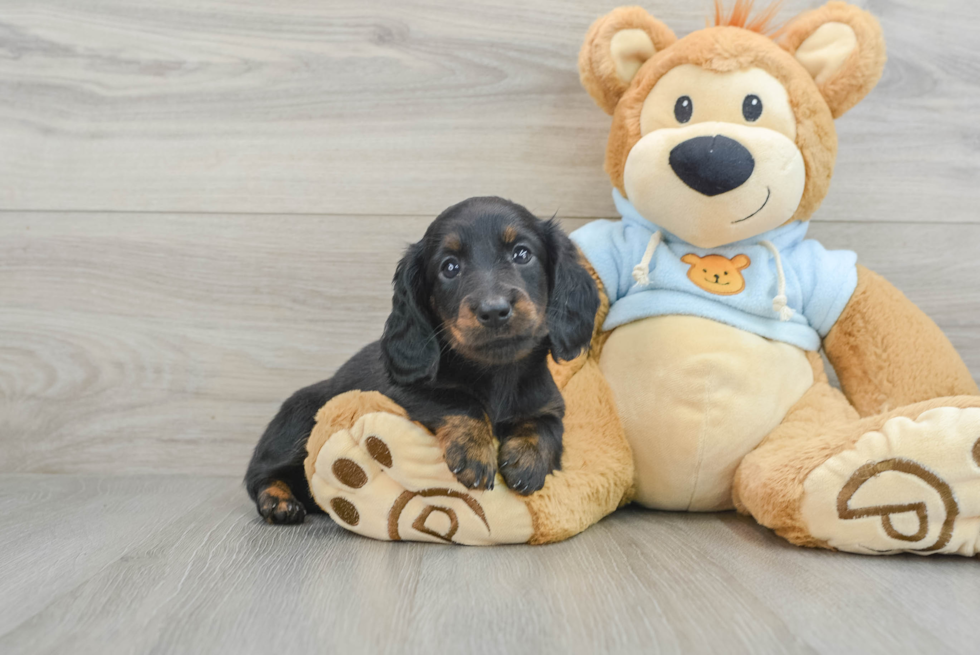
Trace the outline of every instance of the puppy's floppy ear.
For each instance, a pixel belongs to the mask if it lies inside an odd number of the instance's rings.
[[[560,227],[554,218],[544,224],[549,253],[549,285],[550,291],[547,309],[547,318],[550,336],[551,352],[555,360],[570,361],[579,355],[590,343],[600,302],[597,287],[590,274],[580,263],[578,250]]]
[[[671,30],[640,7],[620,7],[595,21],[588,32],[580,52],[578,64],[581,82],[598,106],[608,114],[612,115],[619,100],[644,62],[676,41],[676,37]]]
[[[427,285],[425,279],[423,245],[421,241],[409,248],[397,266],[393,281],[394,290],[391,313],[387,319],[381,341],[382,358],[393,381],[402,385],[434,380],[438,370],[440,351],[433,324],[425,307]]]
[[[862,99],[878,82],[882,74],[886,58],[885,44],[880,24],[870,13],[852,5],[834,1],[799,16],[782,29],[779,44],[797,59],[810,74],[828,105],[834,118],[838,118]]]

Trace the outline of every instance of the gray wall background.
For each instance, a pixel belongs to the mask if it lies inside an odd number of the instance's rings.
[[[0,472],[242,474],[253,444],[280,402],[296,388],[325,377],[363,344],[379,335],[390,304],[390,278],[399,254],[443,207],[471,195],[495,193],[525,204],[542,216],[558,212],[570,230],[590,218],[615,216],[602,161],[609,120],[579,87],[575,57],[589,22],[618,3],[575,0],[456,2],[153,0],[4,0],[0,16]],[[980,45],[980,2],[860,1],[881,19],[889,46],[890,60],[878,89],[839,121],[840,153],[832,190],[814,220],[810,234],[832,248],[854,248],[864,264],[884,274],[937,321],[980,377]],[[681,35],[703,26],[710,2],[645,1],[644,5]],[[782,17],[822,3],[787,1]]]

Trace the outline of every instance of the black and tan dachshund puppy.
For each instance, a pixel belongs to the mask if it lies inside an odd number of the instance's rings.
[[[510,488],[525,495],[541,489],[547,475],[561,467],[564,402],[545,364],[549,350],[557,360],[571,360],[589,345],[599,301],[596,284],[579,262],[576,249],[555,221],[541,221],[520,205],[495,197],[471,198],[447,209],[429,226],[422,240],[408,248],[395,273],[392,309],[380,341],[367,345],[329,379],[300,390],[285,402],[260,439],[244,480],[261,516],[272,523],[299,523],[308,511],[318,511],[309,492],[303,469],[307,440],[314,425],[315,414],[330,398],[350,390],[379,391],[406,409],[410,417],[433,432],[443,447],[447,464],[462,484],[475,489],[492,488],[497,470]]]

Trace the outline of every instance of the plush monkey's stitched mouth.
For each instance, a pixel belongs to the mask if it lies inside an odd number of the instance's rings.
[[[745,221],[751,218],[760,212],[766,205],[771,196],[771,189],[767,186],[767,196],[763,204],[754,212],[745,218],[730,222],[732,224],[737,224]]]
[[[706,278],[703,278],[705,282],[707,282],[714,285],[723,286],[727,286],[731,283],[722,283],[718,281],[710,280]]]

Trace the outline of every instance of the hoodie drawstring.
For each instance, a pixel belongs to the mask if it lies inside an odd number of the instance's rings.
[[[655,251],[661,241],[661,231],[658,230],[651,235],[640,263],[633,268],[632,275],[637,284],[646,285],[650,283],[649,276],[649,266]]]
[[[773,299],[772,303],[773,311],[778,312],[780,321],[788,321],[794,316],[795,312],[793,309],[787,306],[786,285],[785,276],[781,260],[780,253],[773,243],[767,240],[761,240],[759,243],[768,249],[774,258],[777,274],[777,294]]]

